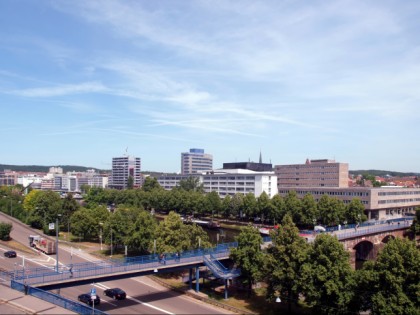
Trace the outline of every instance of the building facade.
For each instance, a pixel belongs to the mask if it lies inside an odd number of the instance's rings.
[[[134,187],[139,187],[142,185],[143,179],[141,172],[141,159],[137,157],[129,156],[124,156],[122,157],[114,157],[112,160],[112,170],[109,185],[110,188],[119,189],[126,189],[128,184],[129,177],[133,178]]]
[[[273,172],[256,172],[251,170],[239,169],[220,169],[200,174],[190,175],[176,175],[162,176],[158,178],[158,182],[164,189],[169,190],[179,185],[180,181],[191,176],[199,178],[199,182],[203,184],[204,191],[207,193],[214,191],[222,198],[228,195],[232,196],[238,193],[245,195],[251,193],[258,197],[264,192],[271,198],[277,193],[277,178]]]
[[[350,203],[352,199],[357,198],[362,202],[365,207],[365,212],[369,219],[375,219],[380,220],[398,218],[415,213],[415,208],[420,206],[420,188],[415,188],[393,187],[392,186],[378,188],[366,187],[331,188],[289,187],[283,187],[279,189],[279,194],[284,197],[291,191],[295,191],[299,198],[303,198],[306,194],[311,194],[317,202],[324,195],[341,200],[346,204]]]
[[[281,165],[275,165],[275,173],[278,179],[278,190],[282,187],[336,187],[343,188],[348,187],[349,176],[348,178],[349,170],[348,163],[338,163],[333,160],[326,159],[316,160],[310,160],[308,158],[305,164]]]
[[[213,168],[213,158],[211,154],[204,153],[204,149],[199,149],[193,148],[188,152],[181,153],[181,175],[201,174],[202,172],[211,171]]]

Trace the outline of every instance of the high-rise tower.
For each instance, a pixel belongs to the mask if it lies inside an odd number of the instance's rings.
[[[181,153],[181,174],[183,175],[196,174],[213,170],[213,158],[211,154],[205,154],[203,149],[193,148],[188,152]]]

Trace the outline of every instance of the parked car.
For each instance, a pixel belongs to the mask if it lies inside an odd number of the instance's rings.
[[[91,306],[93,305],[91,295],[90,293],[86,293],[78,296],[78,300],[81,302],[85,303]],[[96,300],[95,298],[94,303],[96,305],[100,304],[100,298],[97,294],[96,296]]]
[[[17,257],[17,253],[15,251],[11,250],[10,251],[6,251],[4,254],[5,257],[12,258]]]
[[[110,288],[112,289],[108,289],[104,290],[104,295],[108,296],[114,299],[120,300],[124,300],[126,297],[126,292],[119,288]]]

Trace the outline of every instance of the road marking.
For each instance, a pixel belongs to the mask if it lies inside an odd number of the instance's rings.
[[[172,313],[161,308],[157,307],[153,305],[139,300],[132,297],[128,295],[127,294],[126,298],[130,299],[137,302],[137,303],[142,304],[149,307],[167,314],[174,315],[176,314],[174,313]],[[110,288],[101,283],[94,283],[93,285],[103,289],[103,288],[108,289]],[[111,302],[110,304],[112,304]]]

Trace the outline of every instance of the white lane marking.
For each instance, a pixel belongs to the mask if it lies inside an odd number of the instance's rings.
[[[137,303],[142,304],[149,307],[167,314],[174,315],[176,315],[175,314],[160,308],[153,305],[139,300],[132,297],[128,295],[127,294],[126,298],[130,299],[137,302]],[[108,289],[110,288],[101,283],[94,283],[93,285],[103,289],[103,288]]]

